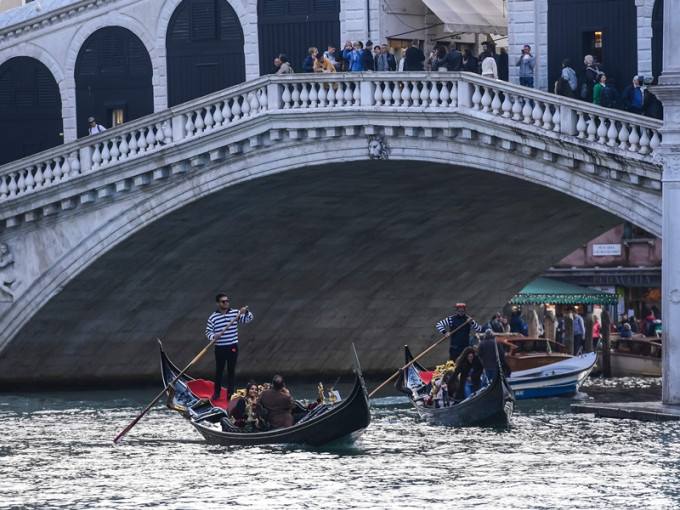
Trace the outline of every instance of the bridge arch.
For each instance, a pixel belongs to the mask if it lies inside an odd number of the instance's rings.
[[[256,330],[242,332],[244,355],[242,370],[294,370],[293,366],[281,367],[278,352],[298,349],[315,352],[306,369],[337,371],[347,340],[355,341],[361,349],[383,350],[381,366],[367,366],[368,373],[384,371],[396,359],[388,344],[404,341],[420,346],[431,340],[433,323],[458,299],[466,299],[480,321],[500,306],[521,284],[562,254],[547,248],[566,238],[579,244],[621,220],[586,206],[576,208],[574,199],[501,174],[419,160],[388,161],[372,160],[364,153],[361,158],[338,159],[261,174],[255,179],[246,179],[236,170],[230,178],[219,168],[197,188],[193,182],[174,183],[161,193],[149,195],[105,227],[97,230],[59,261],[13,305],[24,310],[26,324],[3,349],[4,358],[18,362],[17,370],[25,368],[19,353],[31,348],[31,361],[47,382],[57,377],[56,369],[75,348],[79,354],[69,369],[85,381],[101,377],[156,376],[154,338],[159,335],[171,350],[185,356],[202,343],[201,333],[213,294],[224,289],[252,308],[259,323]],[[196,194],[208,189],[212,193],[173,209],[173,196]],[[515,197],[522,191],[536,196],[532,209],[521,205]],[[410,324],[408,330],[398,334],[400,317]],[[527,267],[519,261],[532,253],[533,267]],[[569,224],[554,224],[570,209]],[[120,359],[104,368],[96,359]],[[87,324],[73,319],[88,309]],[[323,352],[307,348],[323,339]],[[62,349],[47,347],[56,338],[60,339]],[[536,230],[516,228],[531,221]],[[350,141],[339,148],[352,152]],[[37,333],[47,326],[50,335]],[[565,255],[574,245],[563,247]]]

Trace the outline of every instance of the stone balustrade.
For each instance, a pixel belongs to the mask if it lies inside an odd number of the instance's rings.
[[[469,73],[423,72],[419,73],[357,73],[301,74],[282,76],[265,76],[158,113],[0,167],[0,203],[71,181],[95,172],[103,172],[115,165],[128,162],[199,137],[205,133],[226,128],[240,122],[277,111],[328,109],[330,116],[332,111],[370,108],[385,111],[432,111],[442,115],[453,114],[475,118],[497,118],[531,134],[550,134],[579,145],[586,144],[607,154],[617,153],[618,158],[633,155],[649,159],[661,142],[660,121],[605,108]]]

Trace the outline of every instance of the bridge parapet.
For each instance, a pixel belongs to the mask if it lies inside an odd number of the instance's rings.
[[[459,117],[497,122],[532,137],[539,137],[558,146],[566,141],[599,153],[597,159],[617,158],[660,168],[652,155],[661,142],[660,121],[605,108],[468,73],[345,73],[266,76],[128,123],[100,134],[88,137],[0,167],[0,217],[8,228],[19,224],[21,213],[31,219],[68,209],[126,189],[131,178],[135,184],[144,184],[148,176],[148,167],[134,164],[162,154],[167,164],[153,170],[152,179],[163,179],[172,174],[186,172],[187,162],[178,149],[186,142],[195,141],[207,134],[229,129],[255,118],[301,111],[329,113],[356,110],[413,114],[434,112],[438,121]],[[629,182],[659,191],[661,187],[661,171],[643,178],[630,174]],[[124,165],[127,177],[105,185],[91,178],[85,183],[85,176],[105,175]],[[242,138],[257,144],[251,130],[243,129]],[[14,202],[30,195],[31,199],[17,209]],[[408,134],[427,127],[402,126]],[[238,146],[229,146],[229,154],[239,152]],[[195,166],[202,165],[197,156],[190,163]],[[298,128],[302,129],[309,120],[304,118]],[[84,190],[76,184],[83,179]],[[58,196],[48,191],[62,190]],[[330,125],[312,127],[322,130]]]

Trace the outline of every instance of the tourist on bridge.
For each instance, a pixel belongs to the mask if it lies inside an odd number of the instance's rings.
[[[294,72],[288,58],[286,54],[280,54],[278,58],[281,63],[279,69],[275,74],[293,74]]]
[[[387,63],[387,69],[385,70],[392,71],[396,71],[397,67],[396,60],[394,56],[389,50],[387,44],[381,44],[381,58],[384,57]]]
[[[359,40],[353,43],[351,50],[348,50],[346,47],[343,51],[343,56],[349,63],[348,71],[357,72],[361,72],[362,69],[361,64],[361,57],[363,45]]]
[[[423,52],[420,48],[420,42],[418,39],[414,39],[411,46],[406,50],[404,59],[405,57],[404,71],[423,71],[424,69],[425,56]]]
[[[97,134],[101,132],[106,131],[105,127],[98,124],[95,118],[95,117],[90,116],[88,119],[89,126],[88,131],[90,135],[92,135]]]
[[[373,51],[373,44],[371,40],[368,40],[365,44],[364,50],[362,51],[360,60],[361,66],[361,71],[375,71],[375,63]]]
[[[593,103],[593,90],[595,85],[598,81],[598,76],[601,72],[598,66],[595,65],[593,56],[587,54],[584,58],[584,64],[585,66],[583,80],[580,93],[581,99],[590,103]]]
[[[215,359],[216,365],[213,400],[217,400],[220,398],[223,373],[226,363],[227,369],[227,399],[234,393],[235,385],[235,372],[238,355],[238,323],[250,323],[253,319],[253,315],[246,306],[239,309],[229,309],[229,298],[221,293],[216,295],[217,310],[208,317],[205,334],[209,341],[215,341]]]
[[[634,76],[631,84],[630,84],[623,90],[622,99],[624,110],[629,111],[627,112],[643,115],[643,96],[642,87],[643,77],[638,76]]]
[[[310,73],[314,72],[314,63],[317,57],[318,53],[318,49],[315,47],[310,47],[308,50],[308,54],[304,60],[302,66],[302,72],[306,73]]]
[[[529,45],[525,44],[522,49],[521,54],[516,63],[516,67],[519,67],[519,83],[520,85],[532,88],[534,87],[534,74],[535,58],[531,53],[531,49]]]
[[[473,56],[470,49],[465,49],[463,59],[462,66],[463,64],[462,70],[479,74],[479,67],[478,58]]]
[[[457,331],[450,336],[449,360],[455,361],[458,358],[465,348],[471,345],[470,336],[471,328],[478,332],[482,332],[482,328],[466,314],[466,303],[457,303],[455,307],[457,313],[443,319],[435,325],[441,334],[445,334],[447,327],[450,332]]]
[[[314,72],[335,73],[336,69],[329,58],[327,58],[322,54],[318,54],[316,59],[313,65]]]
[[[554,89],[554,93],[561,96],[573,98],[577,96],[578,81],[575,72],[571,66],[571,62],[569,58],[562,61],[562,68],[560,78],[555,82]]]

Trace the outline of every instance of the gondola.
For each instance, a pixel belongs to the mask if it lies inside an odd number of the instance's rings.
[[[173,384],[173,381],[181,371],[168,359],[161,344],[161,369],[163,381],[166,386],[168,395],[168,407],[178,411],[209,443],[228,446],[238,445],[285,444],[298,444],[314,446],[320,446],[336,440],[351,442],[358,438],[371,421],[369,400],[358,359],[353,344],[351,350],[355,382],[352,391],[346,398],[331,404],[323,403],[316,406],[290,427],[262,431],[242,428],[232,424],[225,410],[212,404],[209,399],[198,397],[191,389],[193,378],[182,374]]]
[[[487,386],[477,391],[465,399],[445,407],[439,407],[429,404],[429,397],[431,389],[431,372],[413,360],[413,356],[407,346],[405,346],[405,358],[407,367],[401,372],[395,383],[395,387],[408,395],[410,401],[422,419],[431,424],[457,427],[491,425],[489,426],[507,425],[514,408],[514,395],[500,369],[497,377]]]

